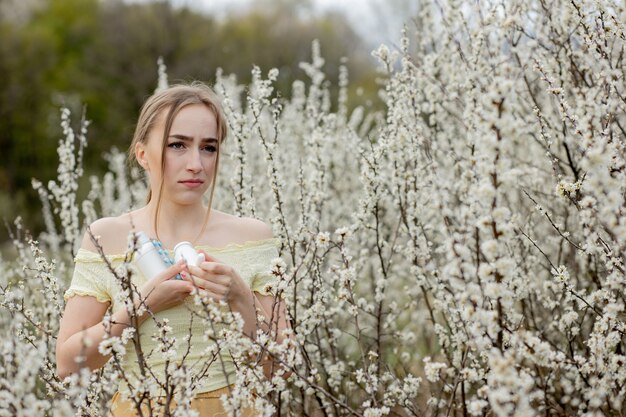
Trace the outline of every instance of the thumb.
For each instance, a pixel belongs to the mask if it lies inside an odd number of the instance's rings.
[[[211,262],[217,262],[221,263],[221,261],[205,252],[204,250],[200,249],[196,251],[198,252],[198,253],[203,255],[204,257],[204,261]]]
[[[163,282],[173,277],[177,274],[185,270],[187,266],[185,261],[181,259],[180,261],[164,270],[164,271],[156,275],[153,280],[157,283]]]

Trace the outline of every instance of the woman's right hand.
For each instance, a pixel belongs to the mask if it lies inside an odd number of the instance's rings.
[[[193,284],[189,281],[173,279],[179,272],[183,277],[188,276],[187,265],[183,259],[146,282],[140,289],[140,294],[145,303],[146,307],[154,314],[158,312],[175,306],[181,303],[193,290]]]

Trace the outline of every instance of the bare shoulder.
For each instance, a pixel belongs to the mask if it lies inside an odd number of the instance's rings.
[[[237,243],[243,243],[249,241],[253,241],[269,239],[273,237],[272,227],[268,223],[254,218],[246,217],[238,217],[230,214],[220,213],[223,224],[232,232],[234,232],[237,237]]]
[[[128,244],[128,235],[132,229],[130,219],[127,213],[117,217],[107,217],[99,219],[90,224],[85,232],[82,243],[81,248],[93,252],[99,252],[94,240],[96,240],[98,245],[100,246],[105,254],[122,254],[126,252]]]
[[[269,239],[273,237],[273,233],[272,228],[269,224],[263,221],[253,218],[237,218],[237,227],[240,232],[242,236],[245,236],[245,240],[249,241]]]

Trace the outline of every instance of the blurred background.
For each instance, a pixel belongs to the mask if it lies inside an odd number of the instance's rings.
[[[8,227],[18,215],[35,236],[42,230],[41,203],[31,184],[31,179],[36,178],[44,183],[56,178],[58,140],[63,136],[60,126],[60,107],[67,107],[73,112],[74,128],[78,127],[83,111],[91,122],[85,154],[83,182],[88,182],[89,175],[101,175],[107,167],[102,155],[114,146],[125,152],[130,141],[140,106],[157,86],[157,59],[162,56],[167,68],[169,82],[201,80],[211,84],[217,69],[236,75],[240,83],[249,83],[251,66],[257,65],[265,72],[274,66],[281,71],[276,87],[287,95],[293,80],[306,78],[298,63],[310,60],[312,40],[319,40],[329,82],[336,87],[339,63],[346,56],[350,75],[349,105],[379,106],[375,63],[369,52],[381,43],[396,45],[403,23],[416,13],[418,2],[414,0],[172,0],[168,1],[132,0],[0,0],[0,221],[0,244],[8,242]]]

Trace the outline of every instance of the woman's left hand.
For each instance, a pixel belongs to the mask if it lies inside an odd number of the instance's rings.
[[[188,269],[191,275],[184,279],[193,283],[195,287],[201,290],[201,294],[205,294],[216,301],[224,301],[228,303],[237,303],[247,301],[251,295],[251,290],[238,273],[230,266],[223,263],[201,250],[197,251],[204,256],[205,261],[201,262],[198,266],[188,265]]]

